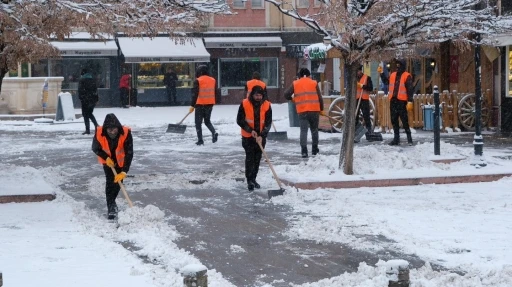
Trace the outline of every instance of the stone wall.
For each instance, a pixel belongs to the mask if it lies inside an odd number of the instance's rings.
[[[42,101],[42,91],[45,77],[29,77],[27,78],[4,78],[2,82],[2,88],[0,94],[0,114],[43,114]],[[63,77],[48,77],[48,82],[49,86],[47,106],[44,113],[55,113],[57,105],[57,96],[61,89],[61,84],[63,80]]]

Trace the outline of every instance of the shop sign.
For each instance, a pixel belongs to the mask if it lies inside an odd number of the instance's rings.
[[[281,47],[281,44],[277,43],[213,43],[209,42],[211,43],[206,43],[205,47],[208,48],[277,48]]]
[[[177,58],[169,57],[126,57],[125,60],[126,63],[158,63],[179,62],[208,62],[211,60],[208,58],[201,57],[193,58],[185,58],[175,57]]]
[[[304,50],[304,58],[310,60],[325,59],[326,57],[326,49],[323,49],[319,47],[306,47]]]
[[[292,44],[286,46],[286,56],[290,58],[303,58],[304,56],[304,49],[305,49],[310,45],[308,44]]]
[[[117,50],[60,50],[61,57],[62,56],[117,56]]]

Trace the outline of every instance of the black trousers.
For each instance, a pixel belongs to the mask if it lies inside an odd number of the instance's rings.
[[[245,163],[245,175],[248,182],[251,181],[256,180],[262,156],[262,151],[257,143],[255,138],[251,137],[250,138],[242,137],[242,145],[244,149],[246,154]],[[262,138],[262,146],[265,147],[266,143],[266,138]]]
[[[84,122],[86,131],[90,131],[90,122],[91,120],[96,128],[98,126],[98,124],[93,113],[95,106],[95,104],[90,104],[86,102],[81,102],[81,105],[82,115],[84,119]]]
[[[167,94],[169,103],[171,105],[175,105],[176,103],[176,97],[177,91],[176,87],[166,87]]]
[[[390,115],[394,133],[394,138],[398,140],[400,136],[399,133],[399,118],[402,123],[403,128],[408,136],[411,133],[408,121],[408,114],[406,109],[407,101],[402,101],[395,98],[392,98],[390,102]]]
[[[104,163],[103,167],[106,179],[105,192],[108,212],[111,212],[116,204],[115,202],[120,190],[120,186],[118,183],[114,183],[114,177],[115,177],[110,167],[109,167],[105,164]],[[116,167],[116,172],[119,173],[121,172],[121,169]]]
[[[128,88],[120,88],[120,94],[121,106],[125,107],[126,106],[129,104],[129,94],[130,92]]]
[[[318,131],[319,121],[319,112],[305,112],[298,114],[300,127],[300,143],[301,147],[307,147],[307,140],[308,128],[310,129],[312,138],[312,145],[317,147],[319,139]]]
[[[356,115],[359,116],[360,112],[361,110],[363,114],[364,125],[369,132],[372,132],[372,127],[370,115],[370,107],[369,100],[361,99],[360,106],[359,104],[359,108],[356,112]],[[357,118],[356,123],[356,127],[359,119],[360,118]]]
[[[203,140],[202,133],[202,127],[203,119],[206,126],[210,131],[213,134],[211,135],[215,134],[215,129],[212,124],[210,119],[213,107],[213,105],[196,105],[195,110],[195,125],[198,138],[199,141]]]

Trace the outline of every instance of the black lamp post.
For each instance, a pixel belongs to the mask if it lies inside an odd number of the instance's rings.
[[[483,167],[487,165],[483,157],[483,137],[481,133],[481,120],[482,100],[481,77],[481,72],[480,45],[481,35],[477,33],[475,36],[475,41],[476,41],[474,58],[475,64],[475,123],[474,148],[474,158],[471,164],[476,166]]]

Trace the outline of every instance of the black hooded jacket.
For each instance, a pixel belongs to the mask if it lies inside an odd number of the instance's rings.
[[[254,110],[254,119],[255,131],[262,137],[266,138],[271,127],[272,121],[272,111],[271,106],[265,115],[264,126],[262,130],[261,135],[258,131],[260,130],[259,124],[260,126],[260,108],[262,104],[266,100],[264,99],[260,102],[255,101],[253,97],[254,94],[259,91],[256,86],[250,94],[248,99],[253,106]],[[246,119],[245,110],[243,104],[240,104],[237,116],[237,124],[243,129],[247,132],[251,133],[253,130],[248,124],[245,119]],[[263,96],[263,88],[260,87],[261,91],[260,92]]]
[[[117,117],[112,113],[106,115],[103,125],[101,136],[107,139],[111,155],[116,155],[115,151],[118,145],[120,135],[124,134],[123,127]],[[128,134],[126,139],[124,143],[124,148],[125,154],[124,165],[122,171],[128,173],[133,157],[133,139],[131,133],[131,129],[128,129]],[[92,151],[97,155],[103,159],[106,160],[108,157],[107,153],[103,151],[100,143],[97,139],[98,134],[93,137],[92,147]],[[117,137],[113,139],[110,138],[107,133],[107,127],[117,127],[119,132]],[[117,166],[117,158],[114,156],[111,158]]]
[[[399,82],[403,73],[406,69],[406,63],[404,60],[400,60],[400,67],[396,72],[395,85],[396,89],[394,89],[394,94],[393,92],[392,98],[397,99],[398,93]],[[407,91],[408,102],[412,102],[413,100],[413,96],[414,92],[412,79],[411,75],[406,78],[405,86]],[[388,77],[382,73],[381,74],[381,79],[384,83],[385,84],[389,84],[389,77]]]
[[[97,91],[97,86],[95,81],[90,73],[84,73],[86,74],[82,75],[79,81],[78,89],[78,93],[79,99],[83,105],[90,105],[95,104],[97,103],[99,99]]]

